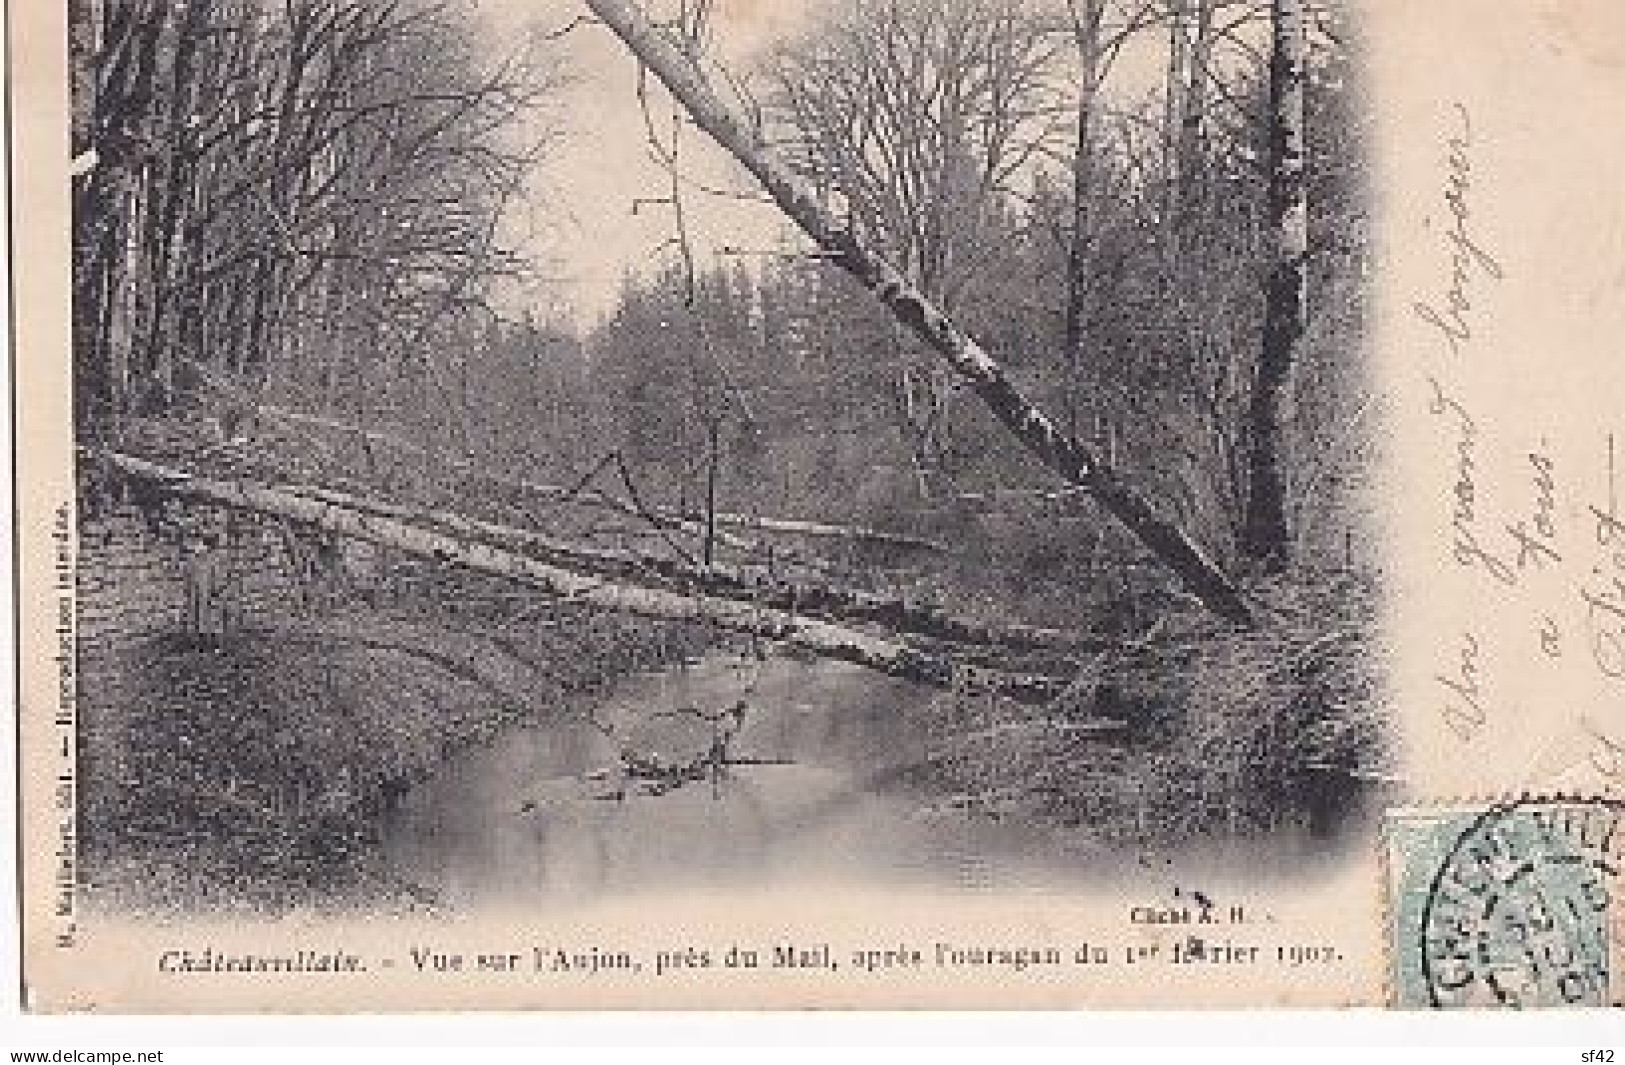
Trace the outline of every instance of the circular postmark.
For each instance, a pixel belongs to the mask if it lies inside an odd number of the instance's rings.
[[[1610,799],[1519,800],[1493,806],[1472,819],[1439,864],[1425,899],[1420,930],[1421,967],[1431,1004],[1441,1007],[1603,1005],[1617,1002],[1619,995],[1609,987],[1623,952],[1625,901],[1612,902],[1619,896],[1621,863],[1625,856],[1625,801]]]

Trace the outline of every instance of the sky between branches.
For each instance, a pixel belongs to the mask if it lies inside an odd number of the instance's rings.
[[[528,308],[540,317],[585,328],[612,309],[625,272],[657,266],[675,232],[670,206],[638,202],[668,196],[669,176],[651,155],[637,93],[637,63],[606,27],[586,21],[560,33],[589,14],[584,0],[471,0],[497,49],[511,48],[525,34],[556,35],[543,46],[572,72],[574,81],[547,120],[563,131],[533,183],[533,195],[511,210],[510,240],[538,259],[537,281],[503,296],[508,312],[518,315]],[[761,251],[806,248],[771,204],[715,196],[690,188],[683,197],[688,233],[697,264],[705,268],[731,249],[742,250],[748,262],[759,263]],[[710,53],[737,78],[749,79],[753,63],[776,42],[809,25],[817,12],[834,0],[712,0]],[[760,191],[746,172],[691,124],[681,135],[682,172],[696,182],[752,194]],[[1108,92],[1133,96],[1156,85],[1166,56],[1154,33],[1123,53],[1113,68]],[[669,134],[672,104],[650,75],[650,111],[661,136]],[[655,17],[669,17],[679,0],[643,0]]]
[[[532,306],[538,315],[561,317],[583,328],[612,308],[624,272],[656,265],[675,230],[670,206],[637,202],[667,197],[670,177],[651,157],[637,94],[637,65],[621,43],[602,25],[581,24],[545,46],[561,57],[575,79],[550,121],[559,122],[563,131],[533,183],[533,196],[512,210],[511,238],[538,259],[538,281],[524,290],[507,295],[513,311]],[[754,251],[779,246],[785,226],[771,204],[718,197],[690,189],[683,198],[687,227],[698,263],[707,264],[726,246]],[[818,0],[715,0],[713,52],[736,73],[745,72],[762,49],[798,26]],[[478,11],[498,49],[512,44],[522,33],[554,34],[588,12],[582,0],[477,0]],[[756,191],[748,176],[701,132],[687,125],[680,136],[684,172],[699,182],[748,193]],[[669,134],[671,103],[650,77],[650,111],[662,136]],[[666,4],[654,3],[649,10],[661,12]]]

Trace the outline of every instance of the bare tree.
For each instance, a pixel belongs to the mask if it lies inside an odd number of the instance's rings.
[[[842,267],[878,298],[894,316],[945,360],[1017,439],[1055,473],[1085,490],[1132,533],[1214,613],[1240,624],[1252,624],[1252,613],[1235,584],[1182,529],[1167,519],[1089,446],[1060,430],[1050,417],[1024,396],[1001,366],[886,259],[877,253],[823,202],[816,188],[764,144],[761,133],[735,114],[682,47],[653,25],[635,4],[622,0],[588,0],[589,6],[664,84],[697,124],[738,159],[759,180],[781,209]]]
[[[293,356],[332,380],[344,372],[359,383],[381,349],[416,346],[435,320],[477,307],[489,282],[522,267],[497,241],[498,222],[540,149],[513,136],[519,120],[557,86],[557,77],[521,49],[491,60],[460,9],[430,0],[240,0],[185,4],[138,0],[75,0],[70,41],[75,77],[75,264],[77,399],[83,431],[114,435],[131,414],[161,413],[199,390],[198,365],[260,391],[275,374],[312,368],[281,365]]]
[[[853,231],[891,260],[908,281],[950,313],[998,256],[988,244],[1000,211],[1063,126],[1058,62],[1060,39],[1024,0],[869,0],[846,3],[801,38],[777,48],[769,63],[778,119],[789,126],[794,145],[786,153],[799,171],[828,196]],[[941,467],[950,416],[951,376],[934,363],[903,350],[902,335],[893,335],[897,358],[895,394],[900,423],[910,437],[923,494],[930,495],[930,475]]]
[[[1283,408],[1288,392],[1287,385],[1306,331],[1308,232],[1305,162],[1306,23],[1302,0],[1272,0],[1272,45],[1269,86],[1270,115],[1268,139],[1269,183],[1267,223],[1273,236],[1264,325],[1257,375],[1249,406],[1249,490],[1242,542],[1245,554],[1269,570],[1280,570],[1288,564],[1290,542],[1283,454],[1285,438]]]
[[[1081,431],[1077,415],[1077,397],[1084,387],[1083,369],[1090,354],[1089,322],[1096,270],[1099,181],[1102,149],[1098,136],[1102,108],[1102,90],[1118,55],[1128,41],[1158,14],[1150,3],[1121,13],[1115,21],[1108,18],[1114,6],[1109,0],[1068,0],[1068,13],[1077,56],[1075,122],[1072,167],[1072,215],[1067,247],[1067,288],[1063,344],[1067,363],[1067,398],[1068,432],[1076,437]]]

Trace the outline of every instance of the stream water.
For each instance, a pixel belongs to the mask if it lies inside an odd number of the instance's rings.
[[[467,749],[402,799],[385,820],[383,849],[394,872],[434,891],[453,908],[708,886],[759,886],[777,881],[858,880],[879,883],[932,883],[972,890],[1048,889],[1068,879],[1085,857],[1058,847],[1036,826],[969,814],[911,789],[906,776],[927,754],[919,723],[909,717],[930,694],[855,666],[775,658],[759,664],[716,655],[684,668],[634,676],[589,709],[570,710],[512,728],[487,745]],[[623,799],[614,799],[618,744],[676,763],[706,751],[714,726],[676,709],[723,710],[742,698],[750,706],[729,750],[756,763],[732,766],[720,782],[698,781],[655,795],[631,782]]]

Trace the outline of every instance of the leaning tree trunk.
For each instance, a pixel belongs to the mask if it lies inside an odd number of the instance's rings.
[[[485,470],[480,463],[450,455],[437,454],[404,437],[327,417],[310,415],[257,400],[250,392],[216,375],[195,360],[180,360],[208,388],[216,393],[222,407],[250,412],[254,415],[300,428],[333,432],[357,441],[364,452],[378,446],[419,456],[477,482],[561,505],[566,504],[611,510],[661,529],[706,536],[705,515],[680,508],[640,505],[585,486],[592,478],[574,487],[541,483]],[[723,527],[733,527],[797,538],[849,541],[856,544],[923,552],[947,553],[948,544],[927,537],[880,529],[718,511],[713,515],[715,528],[709,531],[715,545],[757,555],[770,553],[764,543],[731,535]],[[829,563],[778,549],[775,553],[788,561],[828,568]]]
[[[627,613],[654,620],[695,623],[784,643],[819,657],[856,664],[902,679],[950,690],[967,683],[1025,702],[1047,703],[1066,689],[1066,682],[1048,674],[1018,674],[981,668],[936,651],[840,624],[753,602],[690,590],[641,586],[565,567],[468,534],[446,530],[444,523],[422,524],[336,497],[325,498],[242,479],[227,481],[204,478],[113,451],[89,452],[119,476],[142,482],[150,494],[283,520],[434,561],[509,580],[583,606]],[[1115,729],[1118,721],[1083,722],[1085,728]]]
[[[1266,314],[1257,376],[1249,411],[1249,490],[1242,539],[1244,554],[1270,572],[1284,569],[1290,559],[1290,531],[1287,520],[1285,475],[1283,468],[1285,406],[1291,372],[1299,356],[1306,327],[1307,200],[1305,182],[1305,26],[1302,0],[1272,0],[1273,43],[1270,76],[1270,97],[1268,222],[1273,235],[1272,266],[1266,289]]]
[[[827,584],[789,580],[762,570],[715,564],[700,567],[671,558],[632,551],[613,551],[566,543],[543,534],[448,512],[402,505],[316,487],[278,486],[277,491],[441,532],[472,542],[488,543],[573,571],[633,584],[699,594],[843,624],[878,625],[898,634],[926,639],[938,644],[1003,652],[1049,652],[1068,658],[1082,653],[1097,654],[1108,646],[1102,639],[1080,633],[1017,624],[991,625],[960,616],[931,603]]]
[[[726,149],[758,180],[780,209],[838,264],[950,365],[1015,437],[1049,469],[1082,488],[1145,545],[1210,611],[1239,625],[1253,625],[1253,613],[1233,582],[1181,528],[1161,516],[1155,507],[1085,443],[1062,431],[1048,416],[1017,389],[1000,364],[887,261],[870,249],[822,204],[814,188],[778,157],[712,88],[706,77],[680,45],[655,27],[631,0],[587,0],[588,6],[659,79],[699,127]]]

